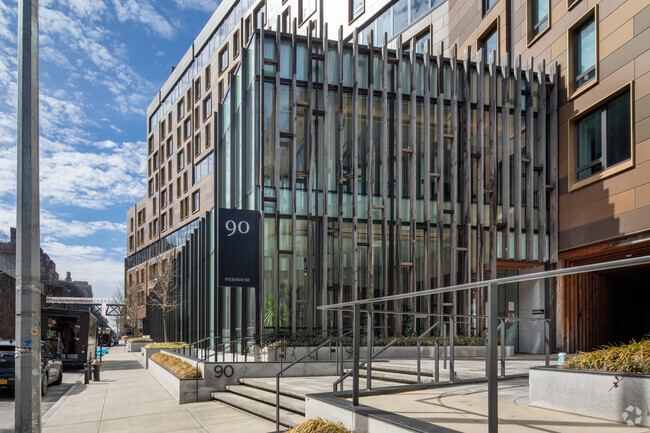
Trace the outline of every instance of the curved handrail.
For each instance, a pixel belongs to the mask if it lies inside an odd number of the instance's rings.
[[[350,370],[333,383],[333,392],[337,392],[337,385],[341,382],[341,391],[343,390],[342,386],[342,382],[352,374],[354,370]],[[372,360],[393,345],[402,339],[396,338],[376,353],[371,356],[370,360]],[[362,362],[359,366],[360,368],[367,364],[367,360]]]
[[[348,335],[353,331],[348,331],[348,332],[340,336],[330,338],[315,348],[311,350],[301,357],[282,369],[276,373],[276,431],[279,431],[279,407],[280,392],[279,394],[280,386],[280,378],[283,373],[292,367],[319,350],[321,348],[335,340],[343,339],[343,338]]]

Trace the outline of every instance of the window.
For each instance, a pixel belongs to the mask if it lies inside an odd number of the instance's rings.
[[[154,219],[153,224],[153,236],[156,236],[158,233],[158,219]]]
[[[154,147],[154,140],[153,136],[151,136],[148,141],[148,152],[149,154],[153,153]]]
[[[157,215],[157,201],[156,197],[154,197],[152,203],[152,213],[154,216]]]
[[[161,196],[161,208],[165,208],[167,204],[167,191],[166,189],[162,191]]]
[[[200,116],[200,107],[196,107],[195,110],[194,114],[195,124],[195,129],[198,129],[200,126],[200,120],[199,122]]]
[[[235,58],[238,56],[239,52],[240,43],[239,30],[236,30],[233,35],[233,42],[232,40],[233,48],[233,58]]]
[[[364,12],[364,0],[349,0],[349,21],[352,22]]]
[[[316,10],[317,0],[299,0],[299,23],[301,24],[311,16]]]
[[[285,33],[290,33],[291,31],[291,17],[290,6],[289,6],[282,12],[281,31]]]
[[[168,191],[169,203],[171,204],[173,201],[173,183],[168,186]]]
[[[178,199],[181,195],[181,177],[178,177],[177,180],[177,197]]]
[[[254,26],[256,29],[264,26],[266,23],[265,3],[262,3],[259,8],[255,11],[254,16],[255,19]]]
[[[210,147],[211,143],[210,126],[210,124],[208,123],[205,128],[204,132],[205,138],[205,145],[206,149]]]
[[[173,208],[170,207],[169,212],[168,210],[169,226],[172,227],[173,225]]]
[[[598,37],[597,14],[597,7],[594,7],[575,23],[568,31],[569,53],[568,52],[569,62],[569,96],[572,97],[574,92],[589,87],[597,82],[598,78],[598,52],[597,43]]]
[[[150,198],[153,195],[154,191],[154,183],[153,179],[150,179],[148,183],[148,194]]]
[[[186,108],[188,112],[191,112],[192,106],[192,100],[191,95],[192,91],[191,86],[187,91],[187,99],[188,103]]]
[[[495,59],[498,63],[499,55],[499,49],[498,26],[497,21],[495,21],[494,25],[488,29],[488,31],[483,35],[479,41],[479,48],[483,48],[483,57],[486,63],[488,63],[492,52],[495,52]]]
[[[192,193],[192,213],[198,212],[199,209],[200,191],[198,190]]]
[[[172,121],[172,115],[171,110],[168,115],[168,122],[167,120],[168,126],[168,133],[171,133],[173,128]]]
[[[152,238],[153,228],[152,229],[152,224],[150,221],[149,225],[149,229],[148,233],[150,235],[148,236],[150,240]]]
[[[201,137],[200,133],[197,133],[194,140],[194,154],[196,155],[200,154],[201,150]]]
[[[184,115],[184,101],[181,97],[181,99],[177,105],[177,120],[181,120]]]
[[[223,102],[224,94],[224,84],[223,80],[220,80],[218,86],[218,97],[220,102]]]
[[[180,172],[184,167],[184,152],[182,149],[177,155],[177,172]]]
[[[167,228],[167,218],[168,218],[166,213],[162,213],[164,214],[161,214],[161,231],[165,231]]]
[[[170,137],[167,141],[166,148],[166,157],[168,158],[172,155],[173,151],[173,138]]]
[[[201,81],[200,77],[195,80],[195,101],[197,101],[200,99],[201,91]]]
[[[158,152],[155,152],[153,156],[153,169],[154,171],[157,170],[158,166],[158,160],[159,160],[158,156],[159,156]]]
[[[134,228],[134,219],[132,216],[130,219],[130,232],[133,232]]]
[[[527,3],[528,43],[532,43],[535,38],[542,34],[545,30],[549,28],[549,7],[550,0],[529,0]]]
[[[205,89],[207,90],[210,88],[211,84],[211,66],[209,65],[207,65],[205,71]]]
[[[165,121],[166,120],[162,120],[160,128],[160,131],[161,139],[164,138],[166,132]]]
[[[165,171],[165,167],[166,166],[162,165],[160,171],[160,173],[161,183],[164,184],[166,180]]]
[[[186,139],[190,137],[191,131],[191,119],[189,118],[185,121],[184,128],[184,139]]]
[[[213,172],[214,164],[214,154],[212,151],[208,156],[204,158],[198,163],[194,165],[193,170],[193,185],[199,182]]]
[[[171,181],[172,179],[172,160],[169,160],[168,163],[168,181]]]
[[[486,15],[495,4],[498,3],[499,0],[482,0],[482,11],[483,15]]]
[[[245,43],[249,43],[248,42],[252,33],[251,24],[251,18],[250,16],[246,18],[244,26],[245,36]]]
[[[133,250],[134,248],[134,237],[132,234],[129,238],[129,250]],[[131,283],[132,285],[132,274],[130,277]]]
[[[203,119],[204,121],[208,119],[212,113],[212,111],[211,96],[209,95],[203,102]]]
[[[188,173],[187,171],[183,173],[183,192],[187,192],[188,188]]]
[[[628,85],[612,96],[604,104],[581,115],[575,120],[570,120],[570,127],[573,131],[573,137],[575,141],[575,175],[574,182],[581,181],[626,161],[631,161],[632,137],[631,101],[632,87]]]
[[[433,52],[431,51],[430,42],[430,33],[427,31],[426,33],[416,37],[415,45],[416,49],[416,53],[425,54],[426,52],[427,46],[429,46],[429,52]]]
[[[225,47],[219,54],[219,73],[222,73],[228,67],[229,63],[229,56],[227,43]]]

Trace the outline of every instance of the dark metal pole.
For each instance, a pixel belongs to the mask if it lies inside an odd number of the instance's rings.
[[[367,327],[367,348],[366,377],[366,389],[371,390],[372,360],[372,341],[373,337],[372,320],[372,312],[367,312],[367,319],[368,320]]]
[[[16,258],[16,349],[15,426],[16,432],[41,432],[40,391],[40,355],[41,313],[39,197],[39,148],[38,17],[38,0],[21,0],[19,4],[18,19],[18,93],[17,112],[18,116],[17,129],[17,235]]]
[[[498,286],[490,283],[488,286],[488,345],[487,369],[488,383],[488,433],[498,433],[498,398],[497,343],[498,338],[497,321]]]
[[[359,402],[359,365],[360,355],[359,351],[360,345],[360,304],[355,304],[353,312],[353,406],[358,406]]]

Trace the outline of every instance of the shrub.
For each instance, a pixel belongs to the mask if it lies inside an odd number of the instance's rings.
[[[576,355],[565,361],[564,367],[586,370],[595,370],[617,372],[650,374],[650,337],[646,337],[639,342],[633,341],[625,345],[619,345],[605,346],[599,350],[588,352],[580,352]]]
[[[153,348],[162,349],[174,349],[188,347],[190,346],[187,343],[183,342],[168,342],[164,343],[150,343],[146,345],[145,344],[145,348],[150,349],[155,349]]]
[[[152,342],[154,341],[150,338],[147,338],[139,337],[137,338],[130,338],[129,341],[133,343],[142,342]]]
[[[291,428],[287,433],[356,433],[345,428],[342,424],[317,418],[318,419],[311,419]]]
[[[202,376],[200,369],[194,367],[190,364],[176,357],[162,353],[156,353],[150,358],[180,379],[184,379],[201,378]]]

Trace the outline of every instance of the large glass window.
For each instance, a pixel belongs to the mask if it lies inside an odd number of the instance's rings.
[[[483,0],[482,4],[482,8],[483,14],[484,15],[500,0]]]
[[[631,151],[630,92],[627,91],[621,95],[613,99],[600,108],[577,120],[575,124],[576,144],[576,180],[580,181],[631,158]]]
[[[539,34],[548,27],[549,23],[548,16],[548,10],[549,4],[548,0],[532,0],[530,5],[531,9],[531,25],[532,25],[530,30],[533,38]]]
[[[596,31],[594,18],[593,16],[586,22],[575,30],[574,38],[575,48],[575,72],[575,89],[579,88],[583,85],[595,78],[596,72]]]
[[[408,0],[400,0],[393,6],[394,32],[392,33],[396,34],[400,32],[405,28],[406,28],[409,22],[408,17]]]
[[[428,32],[424,34],[417,37],[416,40],[415,47],[416,45],[416,53],[418,53],[425,54],[427,46],[430,46],[430,33]],[[428,52],[431,52],[431,48],[430,51]]]

